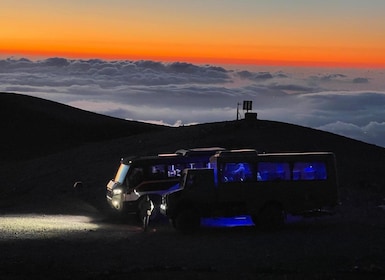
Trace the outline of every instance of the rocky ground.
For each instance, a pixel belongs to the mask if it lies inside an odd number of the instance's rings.
[[[306,219],[291,216],[282,230],[267,232],[259,230],[247,223],[242,226],[234,227],[208,226],[202,227],[196,234],[184,235],[174,230],[165,219],[152,222],[148,233],[143,231],[134,216],[119,218],[106,212],[102,212],[74,195],[68,194],[61,203],[72,204],[74,210],[55,214],[34,213],[25,208],[23,213],[11,211],[0,216],[0,279],[54,278],[59,279],[188,279],[385,279],[385,211],[378,205],[363,203],[358,199],[364,193],[350,192],[349,197],[334,216]]]

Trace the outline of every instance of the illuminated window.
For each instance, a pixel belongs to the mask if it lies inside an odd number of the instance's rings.
[[[293,168],[293,180],[325,180],[327,179],[327,175],[325,163],[321,162],[295,162]]]
[[[170,164],[172,165],[168,165],[168,177],[171,178],[176,177],[180,177],[181,175],[181,171],[186,167],[182,164]]]
[[[286,180],[290,180],[290,168],[288,163],[276,162],[259,162],[258,164],[257,179],[259,181],[271,181]]]
[[[205,162],[201,162],[197,161],[198,162],[193,162],[189,163],[184,167],[186,168],[190,168],[194,169],[199,168],[203,168],[207,167],[207,164]]]
[[[151,166],[150,175],[154,179],[166,178],[165,167],[167,167],[163,164],[157,164],[159,165],[155,165]]]
[[[236,162],[238,163],[226,163],[222,169],[222,182],[239,182],[255,180],[253,177],[250,164],[248,163],[240,162]]]

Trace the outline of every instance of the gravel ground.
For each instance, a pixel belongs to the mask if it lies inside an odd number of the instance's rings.
[[[119,219],[101,215],[96,211],[84,212],[80,215],[68,214],[47,215],[41,214],[3,214],[0,218],[0,267],[0,279],[26,279],[32,277],[40,279],[121,279],[125,278],[142,279],[207,279],[385,279],[385,215],[382,209],[373,207],[369,210],[358,209],[350,205],[345,205],[337,215],[330,217],[306,219],[290,219],[283,230],[272,232],[262,232],[251,226],[229,227],[204,227],[199,231],[191,235],[183,235],[177,232],[164,220],[153,222],[149,232],[143,232],[133,216]],[[361,218],[357,220],[356,211],[361,212]]]

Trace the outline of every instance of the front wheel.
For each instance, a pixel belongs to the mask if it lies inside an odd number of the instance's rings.
[[[176,229],[183,233],[191,233],[198,229],[200,225],[200,218],[194,209],[185,209],[180,212],[177,216],[175,220],[175,225]]]

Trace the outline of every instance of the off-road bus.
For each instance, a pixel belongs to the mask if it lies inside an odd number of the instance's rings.
[[[306,215],[326,213],[330,214],[337,204],[338,197],[337,193],[338,181],[334,154],[329,152],[275,153],[258,153],[252,150],[239,150],[237,151],[225,151],[219,152],[210,159],[211,168],[184,170],[179,189],[169,193],[162,198],[161,212],[167,216],[175,227],[184,230],[189,230],[198,226],[201,217],[222,217],[227,216],[250,215],[254,224],[266,227],[277,227],[285,222],[285,214],[300,215]]]
[[[181,149],[171,154],[161,154],[154,156],[135,156],[123,158],[118,169],[114,179],[110,180],[107,186],[106,198],[109,205],[118,213],[136,213],[141,199],[144,199],[147,194],[155,205],[153,213],[154,217],[159,210],[159,205],[161,200],[161,196],[173,189],[179,182],[182,170],[186,168],[190,169],[207,167],[211,156],[217,152],[225,149],[218,147],[212,147],[208,148]]]

